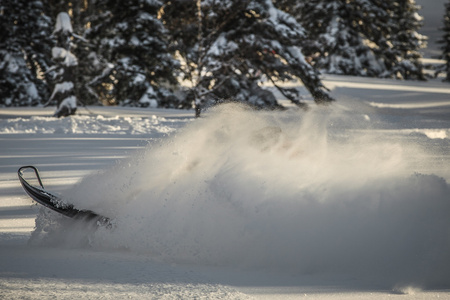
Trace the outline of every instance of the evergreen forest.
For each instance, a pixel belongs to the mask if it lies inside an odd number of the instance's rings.
[[[206,108],[219,103],[230,101],[244,102],[256,108],[282,109],[274,94],[276,90],[298,107],[305,107],[304,93],[286,82],[300,82],[311,98],[318,104],[327,104],[334,100],[321,80],[320,74],[331,74],[401,79],[426,80],[420,49],[426,46],[427,38],[418,33],[424,21],[414,0],[128,0],[80,0],[76,1],[48,0],[1,0],[0,8],[0,107],[21,106],[57,106],[56,117],[74,114],[78,105],[111,105],[189,109],[194,108],[197,116]],[[443,18],[442,56],[448,63],[450,45],[449,4]],[[449,73],[450,63],[438,71]],[[267,89],[265,83],[271,84],[274,89]]]

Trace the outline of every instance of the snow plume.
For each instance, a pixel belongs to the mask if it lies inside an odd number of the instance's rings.
[[[171,137],[149,145],[147,149],[105,171],[86,178],[68,193],[68,200],[78,207],[92,210],[115,219],[116,226],[113,230],[102,228],[94,233],[91,242],[94,247],[124,248],[176,263],[212,264],[266,269],[305,274],[348,274],[354,278],[374,276],[379,280],[388,280],[393,284],[450,284],[450,188],[445,180],[437,176],[414,173],[415,167],[411,157],[421,157],[413,146],[371,130],[352,130],[356,116],[352,116],[352,122],[343,122],[339,107],[314,108],[307,112],[255,112],[238,105],[230,104],[215,108]],[[361,116],[361,122],[368,122]]]

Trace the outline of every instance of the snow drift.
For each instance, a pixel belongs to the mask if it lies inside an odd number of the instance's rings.
[[[420,174],[416,163],[421,157],[421,148],[380,131],[369,130],[365,116],[352,116],[350,120],[337,106],[313,109],[307,112],[256,112],[240,105],[228,104],[213,109],[202,118],[192,122],[171,136],[152,143],[144,150],[110,168],[87,177],[65,194],[68,201],[83,209],[89,209],[114,219],[117,226],[112,230],[103,228],[90,233],[89,240],[92,247],[126,249],[175,263],[210,264],[264,269],[305,274],[347,274],[351,276],[375,276],[394,283],[447,284],[450,277],[450,187],[444,179],[431,174]],[[54,231],[70,237],[82,234],[80,229],[64,227]]]

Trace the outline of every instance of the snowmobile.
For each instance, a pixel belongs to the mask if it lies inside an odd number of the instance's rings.
[[[109,227],[112,221],[107,217],[102,216],[90,210],[80,210],[76,208],[71,204],[66,203],[62,198],[54,193],[48,191],[44,188],[38,169],[33,166],[24,166],[18,169],[18,176],[21,184],[26,193],[36,202],[44,206],[65,216],[73,219],[96,223],[99,226],[104,226]],[[34,172],[38,185],[32,185],[25,178],[25,171],[30,169]]]

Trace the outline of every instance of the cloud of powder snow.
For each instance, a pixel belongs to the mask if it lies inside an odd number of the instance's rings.
[[[95,232],[92,244],[99,247],[123,248],[157,257],[172,262],[239,266],[305,274],[327,273],[376,276],[402,282],[449,284],[450,272],[450,189],[446,180],[434,175],[416,173],[414,162],[423,154],[413,145],[367,128],[363,130],[357,119],[350,121],[337,107],[315,108],[307,112],[257,112],[236,104],[218,106],[170,137],[151,144],[146,149],[100,173],[87,177],[66,194],[77,207],[92,210],[115,219],[115,229],[100,229]]]

